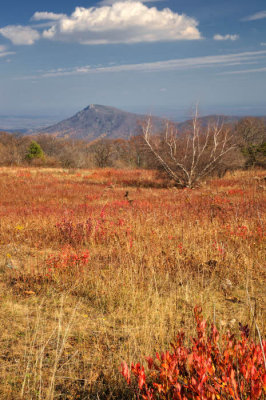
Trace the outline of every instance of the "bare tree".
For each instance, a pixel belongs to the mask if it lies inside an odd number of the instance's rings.
[[[102,168],[106,167],[111,165],[111,158],[113,150],[111,141],[107,139],[101,139],[94,143],[91,147],[91,151],[93,152],[95,161],[97,167]]]
[[[143,136],[147,146],[159,164],[166,172],[169,177],[175,181],[178,186],[192,188],[202,179],[214,171],[218,164],[227,153],[235,147],[230,134],[230,128],[225,127],[222,123],[216,122],[208,125],[205,129],[201,129],[199,122],[197,110],[193,119],[191,128],[184,133],[178,132],[175,126],[167,122],[163,137],[159,139],[151,135],[152,128],[150,118],[143,127]]]
[[[256,166],[260,166],[265,168],[266,163],[265,159],[266,145],[266,123],[265,119],[256,117],[246,117],[241,120],[236,124],[235,129],[235,133],[238,140],[238,143],[242,153],[246,157],[245,167],[247,168]]]

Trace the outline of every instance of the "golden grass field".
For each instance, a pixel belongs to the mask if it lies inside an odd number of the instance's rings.
[[[194,334],[193,308],[197,304],[202,305],[204,317],[215,322],[221,333],[228,329],[237,332],[239,322],[249,325],[256,340],[255,321],[263,337],[265,333],[265,287],[266,283],[264,242],[265,208],[265,171],[239,171],[227,174],[223,179],[213,178],[195,190],[166,187],[153,171],[131,170],[75,170],[2,167],[0,171],[0,292],[1,306],[0,399],[133,399],[119,371],[121,361],[131,362],[143,361],[145,356],[167,348],[181,327],[189,335]]]

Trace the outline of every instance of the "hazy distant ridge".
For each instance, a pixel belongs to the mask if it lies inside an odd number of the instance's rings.
[[[101,136],[114,139],[115,138],[127,138],[131,136],[140,133],[140,129],[141,123],[147,119],[147,116],[140,114],[135,114],[120,110],[116,108],[100,105],[96,105],[92,104],[87,107],[73,116],[58,123],[39,131],[39,133],[53,134],[59,137],[78,139],[93,140]],[[161,130],[164,124],[164,119],[157,117],[152,117],[153,126],[155,131]]]
[[[44,121],[39,120],[38,118],[34,121],[35,127],[28,125],[28,127],[24,126],[19,127],[18,121],[13,129],[8,129],[4,126],[0,126],[0,130],[5,130],[11,132],[19,132],[23,134],[50,134],[59,137],[73,139],[80,139],[90,141],[103,137],[112,139],[119,138],[127,139],[131,136],[137,135],[141,133],[141,125],[148,117],[147,115],[128,112],[112,107],[101,105],[97,105],[91,104],[71,117],[49,126],[44,127]],[[216,122],[228,124],[235,124],[245,116],[209,115],[198,118],[200,123],[204,128],[211,122]],[[157,116],[152,116],[152,132],[156,133],[163,130],[165,126],[165,119]],[[187,128],[191,127],[191,119],[183,122],[177,122],[173,117],[173,123],[179,130],[183,130]],[[39,121],[39,125],[36,129],[36,121]],[[28,121],[24,118],[22,124]]]

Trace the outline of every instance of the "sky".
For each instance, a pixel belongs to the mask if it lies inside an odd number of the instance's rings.
[[[266,115],[266,0],[144,0],[101,0],[95,1],[75,0],[1,0],[0,11],[0,115],[31,116],[53,116],[58,119],[69,116],[90,104],[102,104],[136,112],[148,112],[165,116],[172,113],[180,116],[189,115],[197,103],[202,114],[220,113],[238,115]]]

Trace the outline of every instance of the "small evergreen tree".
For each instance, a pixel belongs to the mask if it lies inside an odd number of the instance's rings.
[[[32,161],[32,160],[37,158],[39,159],[43,159],[44,157],[44,153],[41,147],[37,142],[33,141],[32,141],[29,146],[27,151],[26,158],[28,161]]]

